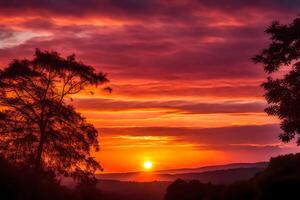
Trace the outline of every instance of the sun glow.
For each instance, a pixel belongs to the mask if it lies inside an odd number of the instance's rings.
[[[152,167],[152,162],[150,161],[145,161],[144,164],[144,168],[147,169],[151,169]]]

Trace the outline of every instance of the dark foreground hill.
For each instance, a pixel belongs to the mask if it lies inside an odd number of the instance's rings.
[[[197,180],[187,181],[179,179],[174,182],[168,187],[165,200],[274,200],[281,199],[288,200],[299,199],[300,173],[300,154],[291,154],[289,155],[281,156],[271,159],[270,163],[267,169],[255,175],[254,177],[247,181],[240,181],[225,185],[219,185],[208,183],[202,183]]]
[[[137,182],[124,181],[110,180],[100,180],[98,184],[98,188],[102,191],[109,195],[119,199],[128,199],[151,200],[162,200],[166,192],[167,187],[172,183],[168,181]],[[211,171],[200,173],[192,173],[168,175],[163,175],[168,177],[168,179],[174,179],[174,180],[178,177],[188,180],[197,179],[204,183],[208,182],[219,183],[231,183],[240,180],[247,180],[254,176],[258,172],[262,171],[262,168],[240,168],[236,169],[231,169]]]
[[[185,180],[179,179],[172,183],[159,181],[149,182],[130,182],[106,180],[101,180],[96,187],[88,186],[66,187],[61,185],[53,179],[36,177],[34,171],[16,168],[8,164],[2,159],[0,159],[0,199],[19,200],[111,200],[162,200],[165,195],[165,200],[255,200],[298,199],[298,189],[300,185],[300,154],[291,154],[289,155],[272,158],[270,163],[267,169],[255,168],[241,168],[210,171],[199,173],[185,173]],[[238,177],[244,179],[233,183],[230,177]],[[207,183],[214,178],[214,183]],[[201,180],[190,180],[195,177]],[[178,174],[170,174],[173,176],[178,176]],[[252,178],[247,179],[251,174]],[[211,179],[204,179],[206,177]],[[243,173],[247,174],[242,176]]]
[[[162,181],[140,182],[129,181],[107,180],[99,180],[98,186],[104,193],[117,199],[124,199],[155,200],[162,200],[166,192],[167,187],[173,182],[167,181]],[[229,169],[225,168],[224,170],[209,171],[200,173],[169,174],[162,174],[158,175],[138,173],[130,173],[131,176],[139,176],[137,177],[146,176],[153,176],[157,178],[161,178],[164,180],[175,180],[179,178],[186,180],[186,181],[195,179],[199,180],[204,183],[210,182],[218,184],[228,184],[237,181],[243,180],[247,180],[253,177],[257,173],[263,171],[262,165],[255,165],[251,164],[252,168],[239,168]],[[116,176],[108,176],[111,177],[118,178],[123,176],[123,179],[128,176],[127,172],[126,174],[119,174]],[[243,167],[249,167],[248,165]]]

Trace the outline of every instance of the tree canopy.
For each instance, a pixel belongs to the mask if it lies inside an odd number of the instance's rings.
[[[296,18],[291,24],[280,24],[279,22],[275,22],[265,31],[270,37],[271,42],[268,47],[264,49],[260,54],[256,55],[253,59],[254,62],[263,64],[265,70],[268,75],[267,81],[262,84],[262,86],[265,90],[265,97],[269,105],[265,110],[270,115],[277,116],[281,121],[281,126],[282,132],[279,137],[284,142],[288,142],[300,134],[300,56],[300,18]],[[297,142],[300,146],[300,139],[298,136]]]
[[[91,156],[91,151],[99,151],[98,132],[95,127],[91,124],[66,101],[70,96],[78,93],[92,86],[96,86],[108,82],[105,74],[95,72],[94,68],[76,60],[75,55],[72,55],[65,58],[60,56],[57,52],[41,51],[37,49],[32,59],[14,60],[9,65],[0,72],[0,154],[10,162],[20,166],[26,166],[37,170],[50,172],[56,175],[70,176],[81,181],[94,181],[94,172],[102,169],[99,163]]]

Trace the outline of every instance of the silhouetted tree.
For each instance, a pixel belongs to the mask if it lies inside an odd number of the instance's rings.
[[[0,153],[11,163],[32,168],[40,172],[50,171],[55,175],[59,175],[70,176],[78,180],[85,182],[89,182],[95,180],[93,174],[97,170],[102,168],[98,163],[90,154],[91,150],[98,151],[99,147],[98,142],[98,133],[92,124],[87,123],[84,117],[75,111],[74,107],[68,104],[66,100],[72,95],[76,94],[89,87],[98,85],[108,81],[104,73],[96,73],[92,67],[77,61],[74,55],[64,58],[56,52],[41,51],[37,49],[33,59],[15,60],[9,64],[9,66],[0,72]]]
[[[266,82],[261,85],[266,91],[265,96],[269,106],[269,107],[264,110],[270,115],[278,116],[281,121],[281,128],[283,131],[279,137],[283,142],[288,142],[293,139],[294,139],[297,134],[300,134],[300,56],[300,18],[296,18],[291,24],[283,25],[278,22],[274,22],[265,32],[271,36],[271,44],[258,55],[253,58],[254,62],[263,64],[265,70],[269,75]],[[300,138],[298,137],[297,143],[300,145]],[[271,77],[274,73],[277,77]]]

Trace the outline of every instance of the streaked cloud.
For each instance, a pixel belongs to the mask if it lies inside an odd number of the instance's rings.
[[[211,103],[205,102],[201,103],[189,101],[131,101],[104,99],[77,99],[73,100],[74,105],[79,109],[83,110],[100,111],[115,111],[138,110],[148,110],[161,109],[166,111],[164,112],[173,112],[193,114],[201,114],[224,113],[262,113],[266,105],[264,102],[221,102]]]

